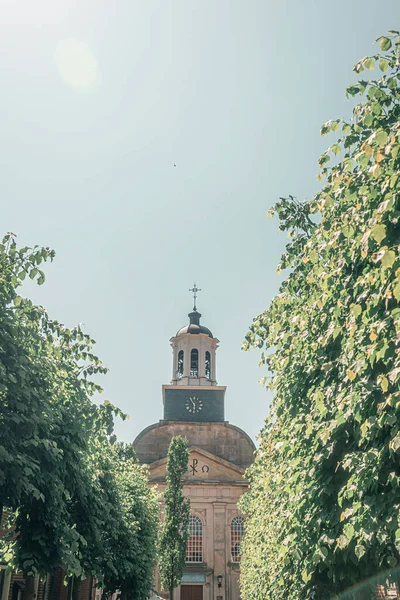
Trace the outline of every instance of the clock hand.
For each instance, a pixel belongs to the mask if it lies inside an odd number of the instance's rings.
[[[194,400],[191,398],[190,399],[194,408],[196,407]]]

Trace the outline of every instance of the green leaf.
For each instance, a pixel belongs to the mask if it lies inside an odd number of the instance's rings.
[[[387,378],[386,376],[382,376],[381,379],[380,384],[383,391],[384,392],[386,393],[387,392],[389,383]]]
[[[392,250],[387,250],[384,254],[382,258],[382,265],[384,269],[390,268],[394,264],[396,257],[396,253]]]
[[[20,306],[21,302],[22,302],[22,298],[20,296],[16,296],[14,299],[14,304],[16,307]]]
[[[355,547],[355,554],[357,558],[357,559],[361,559],[364,555],[366,551],[364,546],[359,544]]]
[[[394,296],[399,303],[400,301],[400,282],[397,282],[393,289],[393,292]]]
[[[392,450],[396,453],[398,453],[400,449],[400,434],[392,439],[389,445]]]
[[[335,144],[331,147],[331,151],[332,151],[334,155],[338,155],[341,151],[341,149],[340,145],[336,144]]]
[[[388,135],[385,131],[381,129],[376,132],[375,139],[378,145],[381,146],[386,144],[388,139]]]
[[[382,51],[388,51],[392,47],[392,43],[390,39],[386,37],[383,36],[379,38],[379,42],[380,48]]]
[[[374,68],[374,60],[371,56],[364,61],[364,65],[366,69],[373,70]]]
[[[382,111],[382,108],[380,103],[378,102],[374,102],[371,106],[373,114],[378,116],[381,115]]]
[[[382,170],[379,164],[377,163],[375,163],[371,168],[370,170],[372,174],[375,178],[378,178],[381,174]]]
[[[371,230],[370,235],[375,241],[379,243],[383,241],[384,238],[385,240],[386,234],[386,227],[384,224],[380,223],[374,226]]]
[[[370,127],[372,125],[373,121],[373,115],[371,114],[367,114],[365,118],[364,117],[364,122],[367,127]]]
[[[303,570],[302,574],[301,576],[304,583],[308,583],[309,582],[311,578],[311,574],[306,571],[308,570]]]
[[[357,318],[362,312],[362,309],[360,305],[358,304],[353,304],[350,310],[353,315]]]
[[[381,71],[386,72],[387,69],[389,65],[388,61],[384,60],[386,59],[381,59],[379,62],[379,67]]]
[[[34,268],[33,267],[30,271],[29,275],[30,279],[34,279],[38,273],[38,269]]]
[[[354,526],[350,523],[349,523],[345,525],[343,529],[344,534],[349,541],[350,541],[353,539],[355,530],[354,531]]]

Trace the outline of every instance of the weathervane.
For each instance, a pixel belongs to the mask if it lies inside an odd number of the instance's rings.
[[[188,290],[191,292],[193,292],[194,304],[193,310],[197,310],[196,305],[197,292],[202,290],[198,288],[197,289],[196,283],[194,283],[194,287]]]

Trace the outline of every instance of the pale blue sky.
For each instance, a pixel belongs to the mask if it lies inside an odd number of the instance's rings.
[[[261,375],[257,352],[245,354],[239,349],[252,318],[266,307],[280,285],[275,269],[286,240],[274,220],[266,220],[267,209],[281,195],[312,196],[317,189],[317,158],[330,141],[319,137],[319,127],[325,120],[351,114],[344,87],[354,80],[352,63],[374,50],[373,39],[400,26],[400,0],[275,1],[261,0],[0,0],[0,71],[2,231],[14,230],[21,245],[38,243],[55,248],[57,255],[44,287],[26,290],[56,318],[71,326],[81,321],[98,342],[97,352],[111,371],[102,381],[106,397],[132,415],[129,422],[117,425],[117,432],[128,442],[143,428],[162,417],[161,385],[171,380],[170,338],[186,321],[192,302],[188,290],[195,280],[201,289],[198,304],[205,323],[221,341],[216,372],[220,385],[227,385],[226,418],[255,437],[267,413],[270,397],[257,383]],[[88,70],[78,81],[92,84],[85,88],[70,85],[60,73],[60,51],[71,37],[87,50]]]

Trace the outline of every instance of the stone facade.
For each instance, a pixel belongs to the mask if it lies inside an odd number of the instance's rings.
[[[174,600],[185,600],[185,586],[201,586],[201,600],[217,600],[219,596],[224,600],[239,600],[239,564],[235,547],[237,541],[235,532],[231,532],[233,518],[240,516],[237,504],[238,500],[247,487],[247,482],[243,477],[246,467],[251,464],[254,447],[251,441],[245,433],[227,423],[196,423],[168,422],[163,421],[147,429],[134,442],[137,453],[142,462],[149,464],[149,473],[151,484],[156,485],[162,496],[165,488],[166,456],[170,440],[175,435],[183,435],[189,439],[189,464],[184,479],[184,495],[190,497],[191,505],[191,514],[200,518],[202,530],[201,551],[193,562],[187,562],[181,586],[175,590]],[[160,582],[157,574],[155,588],[160,592]],[[221,587],[218,587],[218,575],[222,576]]]
[[[141,432],[134,441],[134,445],[138,458],[141,463],[151,464],[167,456],[170,440],[175,435],[180,435],[188,438],[190,445],[195,446],[215,456],[246,469],[253,462],[254,445],[251,439],[243,430],[226,422],[192,422],[159,420],[159,422],[150,426]]]
[[[181,584],[174,592],[174,600],[240,600],[239,581],[240,567],[239,546],[243,528],[243,521],[237,505],[240,497],[247,489],[248,483],[244,478],[245,470],[252,464],[255,448],[253,442],[245,432],[224,420],[225,387],[217,385],[215,378],[216,366],[215,354],[218,342],[207,328],[201,326],[199,313],[191,312],[189,325],[180,329],[171,340],[173,351],[173,377],[170,385],[163,385],[164,418],[141,432],[133,442],[139,461],[149,466],[150,484],[156,486],[162,497],[166,485],[165,481],[168,447],[173,436],[179,435],[188,439],[190,457],[187,471],[183,479],[185,496],[189,496],[191,503],[190,539],[188,545],[186,565]],[[167,599],[168,593],[161,589],[157,572],[155,586],[157,592]],[[191,359],[194,351],[199,370]],[[209,373],[206,367],[207,363],[211,365]]]

